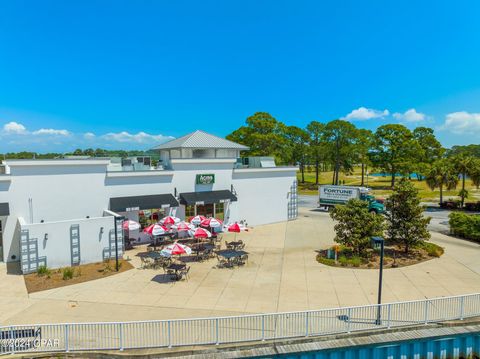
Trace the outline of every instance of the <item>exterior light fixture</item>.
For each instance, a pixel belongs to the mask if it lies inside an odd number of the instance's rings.
[[[45,233],[44,236],[44,240],[48,240],[48,233]]]

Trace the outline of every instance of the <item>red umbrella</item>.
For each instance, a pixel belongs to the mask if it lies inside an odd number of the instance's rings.
[[[207,218],[203,220],[202,220],[200,224],[203,227],[217,228],[222,226],[223,224],[224,223],[220,220],[215,218]]]
[[[169,257],[173,255],[177,255],[186,254],[190,255],[192,252],[191,248],[185,245],[175,243],[173,244],[168,246],[164,248],[161,252],[162,255]]]
[[[162,235],[167,233],[168,232],[168,228],[162,225],[158,224],[152,224],[144,229],[143,232],[153,235]]]
[[[203,228],[197,228],[194,232],[193,234],[195,238],[208,238],[212,236],[211,232]]]
[[[238,233],[241,232],[241,228],[238,223],[235,223],[228,226],[228,232],[234,232]]]
[[[165,225],[172,225],[176,223],[180,222],[180,219],[176,217],[170,216],[168,216],[159,221]]]

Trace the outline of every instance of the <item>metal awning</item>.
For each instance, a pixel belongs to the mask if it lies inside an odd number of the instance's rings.
[[[136,196],[122,197],[110,198],[110,210],[116,212],[124,212],[137,210],[152,209],[166,207],[178,207],[179,203],[172,194],[159,194],[155,195],[150,195]]]
[[[220,203],[228,200],[233,201],[237,201],[237,197],[229,190],[219,190],[217,191],[190,192],[188,193],[180,193],[180,203],[185,205],[204,204]]]
[[[9,203],[0,203],[0,216],[6,216],[10,215],[9,207]]]

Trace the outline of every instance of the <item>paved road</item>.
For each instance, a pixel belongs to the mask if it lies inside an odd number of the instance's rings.
[[[432,218],[429,226],[429,230],[440,233],[447,234],[449,233],[448,217],[451,211],[442,209],[428,208],[425,212],[426,215]],[[299,207],[307,208],[312,209],[318,207],[318,197],[314,195],[299,195],[298,203]]]

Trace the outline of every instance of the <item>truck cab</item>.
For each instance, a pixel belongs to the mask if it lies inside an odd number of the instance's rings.
[[[372,194],[369,194],[369,190],[367,187],[365,192],[364,193],[361,189],[361,194],[360,199],[367,201],[369,204],[368,208],[370,213],[371,212],[375,212],[377,214],[381,214],[385,212],[385,208],[383,203],[378,201],[377,200]]]

